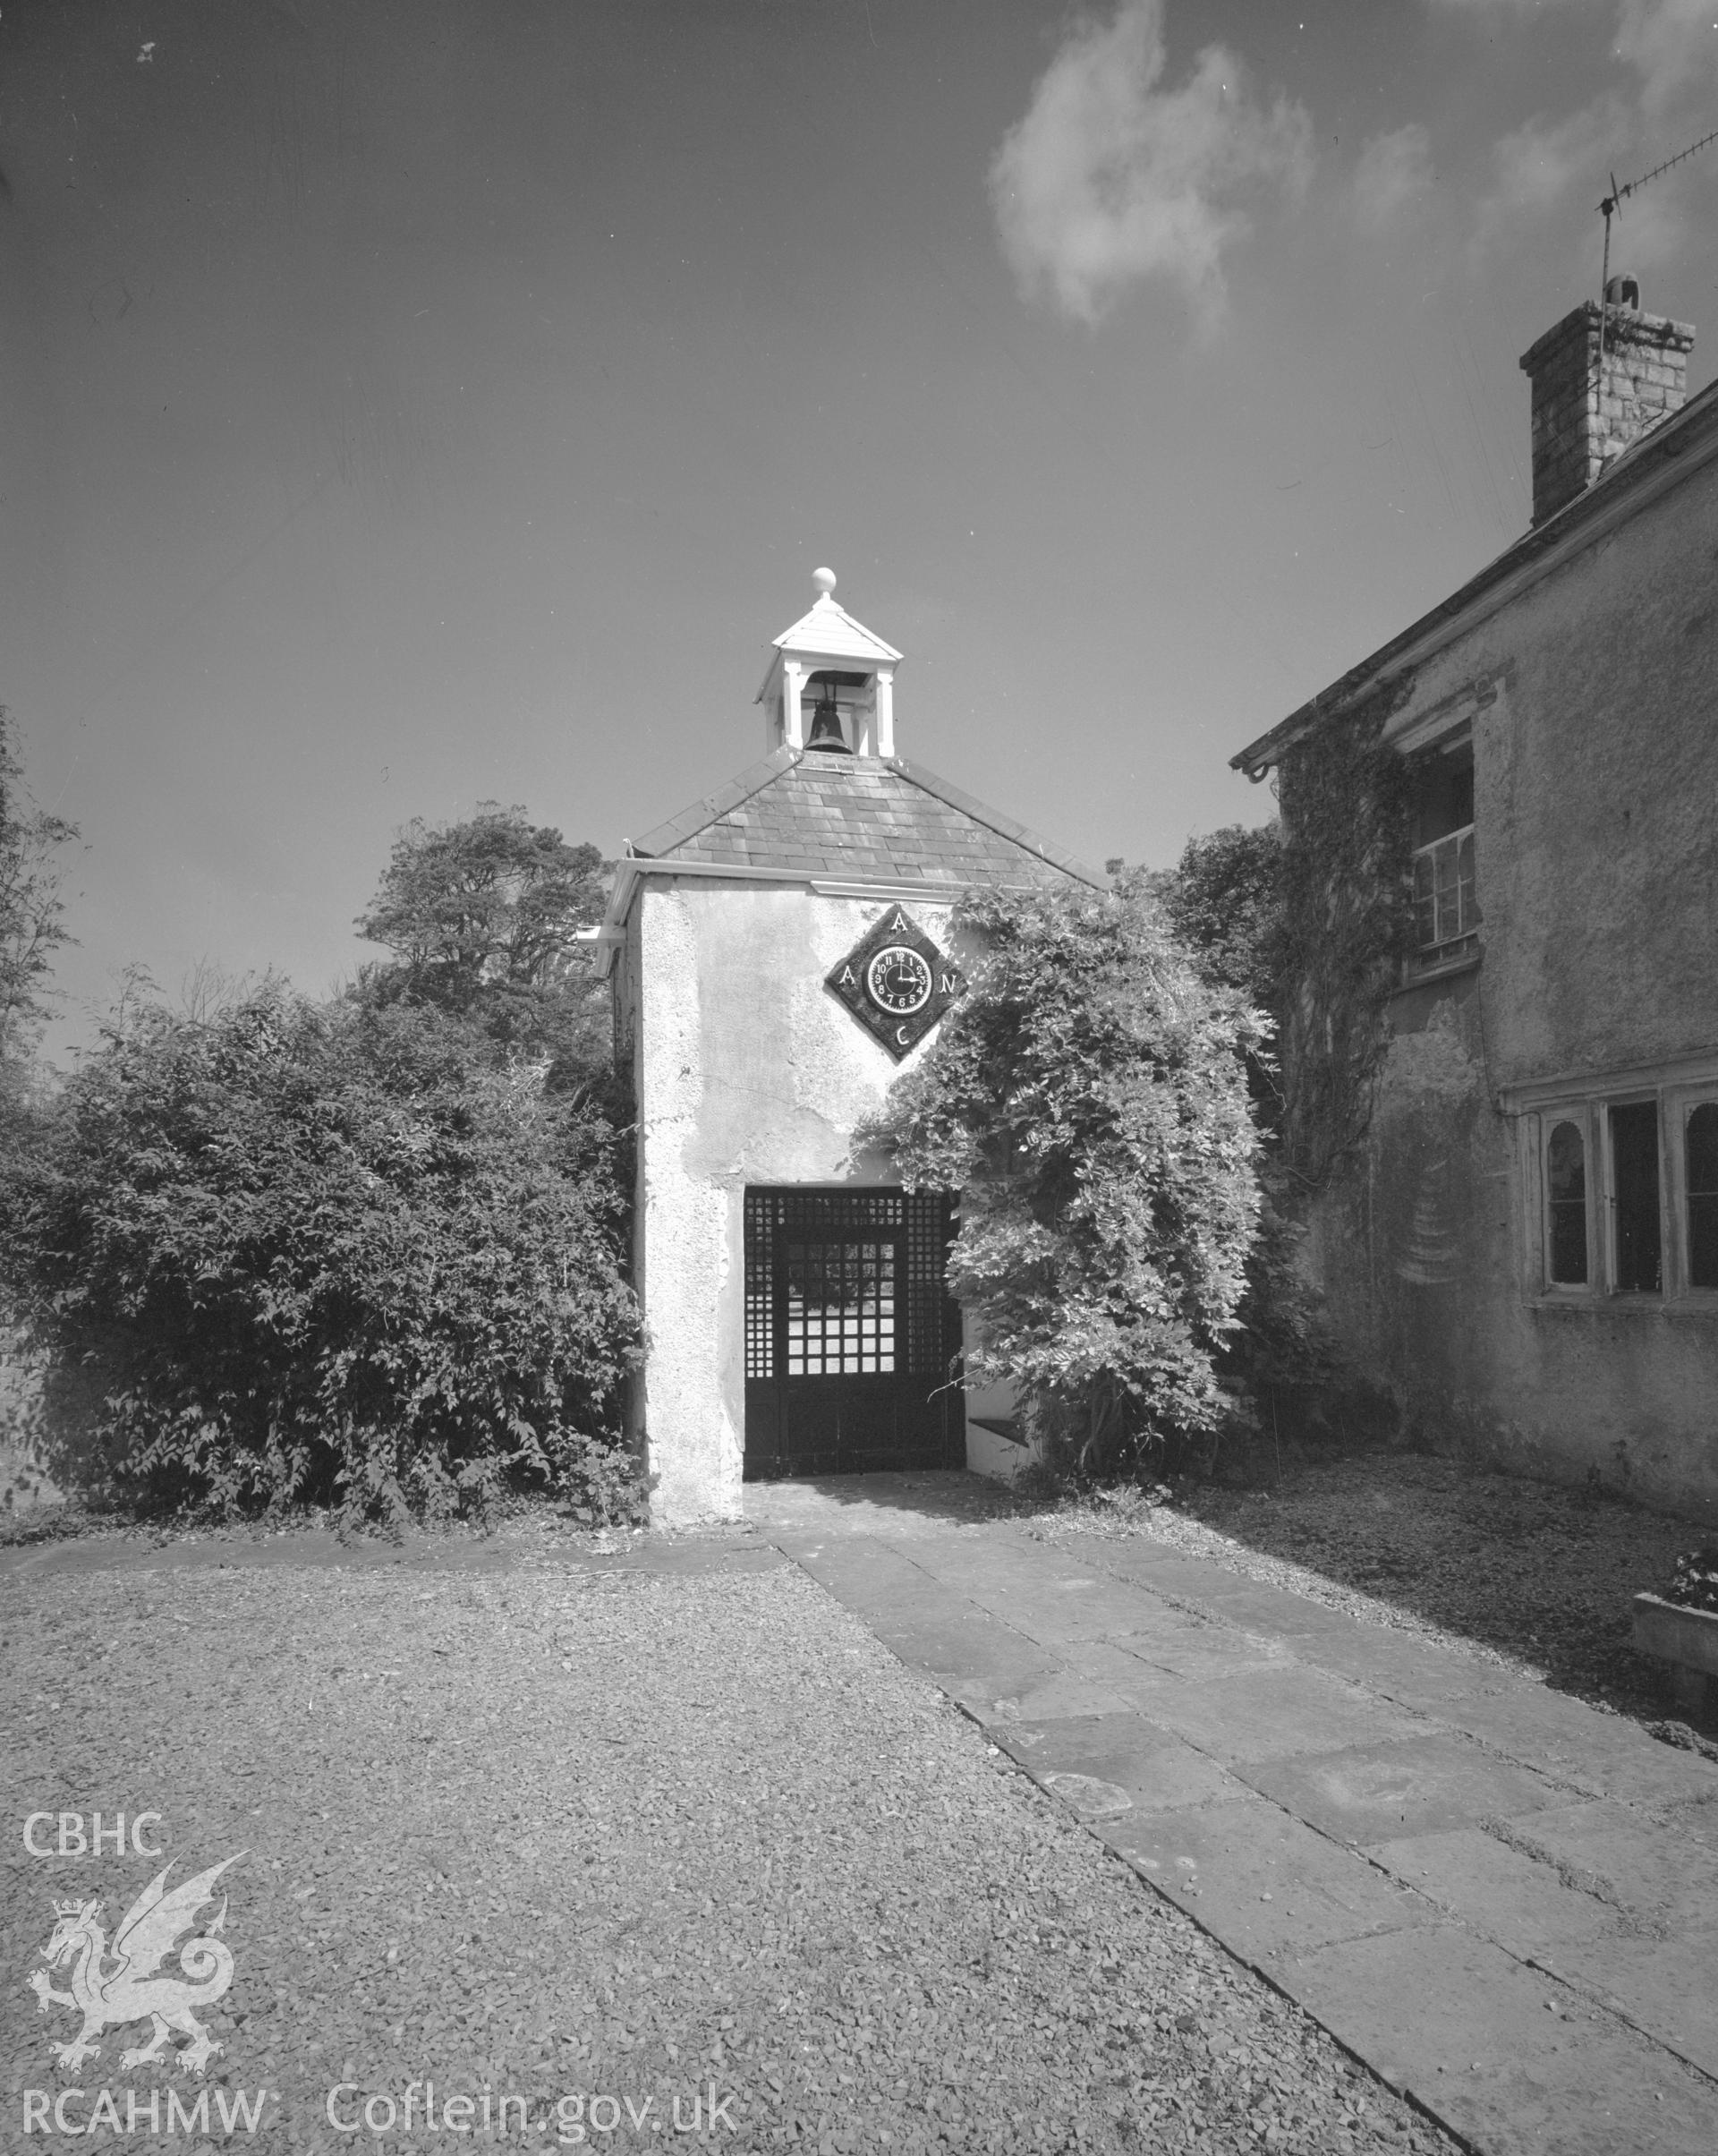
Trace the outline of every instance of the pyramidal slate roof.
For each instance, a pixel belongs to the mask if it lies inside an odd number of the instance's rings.
[[[892,663],[899,660],[903,655],[852,617],[825,590],[804,616],[772,641],[777,651],[803,651],[819,655]]]
[[[802,873],[808,878],[953,887],[1043,885],[1067,877],[1107,891],[1110,879],[1018,822],[984,805],[933,774],[906,761],[783,748],[755,764],[721,789],[628,846],[631,857]]]

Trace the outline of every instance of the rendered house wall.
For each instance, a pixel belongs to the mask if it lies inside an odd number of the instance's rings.
[[[634,1419],[658,1482],[652,1510],[665,1525],[739,1515],[744,1454],[744,1194],[748,1184],[884,1184],[897,1180],[888,1161],[853,1155],[852,1130],[926,1051],[934,1031],[897,1066],[824,988],[825,975],[886,909],[885,901],[824,897],[797,885],[651,874],[642,882],[629,919],[616,1002],[630,1040],[638,1110],[638,1281],[649,1336],[646,1368],[635,1393]],[[912,918],[948,950],[949,899],[907,901]]]
[[[1353,1354],[1431,1443],[1465,1442],[1515,1468],[1579,1480],[1591,1470],[1652,1502],[1718,1509],[1718,1307],[1643,1294],[1548,1298],[1533,1273],[1533,1181],[1506,1088],[1654,1065],[1718,1050],[1718,465],[1709,464],[1562,565],[1424,666],[1384,724],[1386,739],[1471,707],[1481,964],[1382,999],[1364,1138],[1331,1165],[1312,1207],[1308,1258]],[[1317,782],[1317,729],[1283,763],[1283,810],[1292,847],[1296,792]],[[1317,1040],[1314,1011],[1300,1035]]]

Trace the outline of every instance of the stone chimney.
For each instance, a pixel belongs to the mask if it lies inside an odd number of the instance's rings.
[[[1601,307],[1585,302],[1537,340],[1518,362],[1531,379],[1533,524],[1535,528],[1583,492],[1612,461],[1660,420],[1680,409],[1685,401],[1687,359],[1696,335],[1691,326],[1641,311],[1636,280],[1618,276],[1606,287],[1603,383],[1600,378]]]

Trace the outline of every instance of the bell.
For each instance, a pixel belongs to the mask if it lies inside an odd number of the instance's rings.
[[[851,753],[842,732],[833,684],[826,682],[821,685],[819,701],[814,708],[811,731],[806,743],[807,748],[843,754]]]

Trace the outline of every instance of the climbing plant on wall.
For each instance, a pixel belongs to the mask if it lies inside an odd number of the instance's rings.
[[[1098,1475],[1166,1463],[1186,1437],[1214,1427],[1226,1410],[1213,1360],[1236,1318],[1258,1214],[1258,1134],[1249,1106],[1243,1057],[1264,1026],[1238,993],[1203,979],[1148,897],[989,892],[962,902],[954,933],[973,950],[968,985],[923,1063],[895,1088],[881,1116],[861,1138],[891,1150],[906,1186],[964,1192],[948,1284],[968,1314],[967,1377],[1012,1385],[1026,1430],[1059,1461]]]
[[[1384,1004],[1399,977],[1407,932],[1408,781],[1402,759],[1381,743],[1382,728],[1411,690],[1408,680],[1320,722],[1286,750],[1280,768],[1279,792],[1282,819],[1280,1040],[1284,1162],[1303,1188],[1317,1188],[1362,1138],[1368,1121],[1373,1082],[1386,1044]]]

